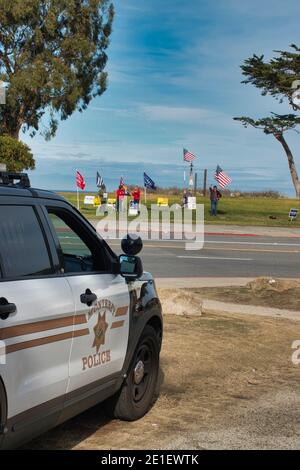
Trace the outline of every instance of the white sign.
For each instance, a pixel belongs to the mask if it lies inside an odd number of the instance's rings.
[[[137,216],[138,214],[138,209],[137,209],[134,207],[130,207],[128,213],[129,216]]]
[[[85,196],[84,201],[84,205],[94,205],[95,201],[95,197],[93,196]]]
[[[297,218],[298,213],[298,209],[294,208],[292,208],[289,213],[289,218],[292,219],[292,220]]]
[[[295,90],[292,95],[292,99],[293,103],[296,107],[300,107],[300,80],[295,80],[292,84],[292,89],[294,89]]]
[[[0,82],[0,105],[5,105],[6,103],[6,89],[5,84],[1,79]]]
[[[190,210],[196,209],[196,197],[188,197],[187,209],[188,208]]]
[[[129,216],[137,216],[138,214],[138,208],[134,201],[130,201],[128,213]]]

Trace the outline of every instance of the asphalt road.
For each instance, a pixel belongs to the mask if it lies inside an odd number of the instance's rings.
[[[300,278],[300,238],[280,238],[259,236],[251,237],[215,235],[206,235],[203,249],[195,251],[186,251],[184,241],[145,241],[141,257],[146,271],[150,271],[155,277],[203,277],[215,276],[222,277],[247,277],[266,276]],[[109,243],[115,252],[121,253],[120,241],[112,239]]]

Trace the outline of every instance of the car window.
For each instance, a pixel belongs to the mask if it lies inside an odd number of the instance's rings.
[[[91,240],[89,235],[76,221],[67,211],[56,209],[58,208],[47,208],[50,220],[52,224],[59,242],[64,273],[73,273],[106,271],[106,264],[104,256],[100,246],[96,246],[95,241]]]
[[[19,277],[35,275],[45,275],[53,273],[48,251],[40,224],[34,209],[32,206],[0,206],[0,253],[4,278]]]

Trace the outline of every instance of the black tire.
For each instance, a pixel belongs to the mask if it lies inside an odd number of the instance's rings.
[[[134,421],[143,417],[149,410],[155,401],[157,394],[157,383],[159,367],[159,361],[160,345],[158,335],[154,328],[150,326],[146,326],[142,334],[137,347],[130,367],[126,378],[119,392],[107,402],[106,410],[110,416],[119,419],[129,421]],[[139,382],[142,372],[144,372],[141,381]],[[143,367],[140,365],[142,361]]]
[[[7,414],[7,404],[6,395],[3,383],[0,377],[0,449],[2,448],[3,443],[4,439],[4,435],[1,431],[3,432],[4,429],[6,424]]]

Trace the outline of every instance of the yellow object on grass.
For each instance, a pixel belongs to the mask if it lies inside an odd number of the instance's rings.
[[[157,199],[157,206],[160,206],[165,207],[169,206],[169,200],[168,198],[160,197],[158,198]]]

